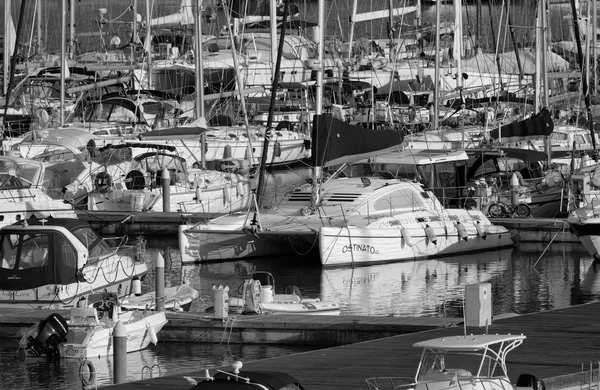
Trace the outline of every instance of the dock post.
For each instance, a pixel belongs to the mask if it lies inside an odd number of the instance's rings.
[[[516,174],[514,172],[511,177],[510,183],[511,187],[511,202],[513,206],[517,206],[519,202],[519,194],[518,190],[519,184],[519,180]]]
[[[113,384],[127,383],[127,331],[122,321],[118,321],[113,330],[113,369],[114,373]]]
[[[162,172],[161,181],[162,194],[163,206],[163,212],[170,212],[170,175],[168,169],[164,168]]]
[[[156,303],[155,306],[155,310],[158,311],[163,309],[164,301],[164,297],[165,277],[164,273],[165,265],[165,261],[160,251],[157,256],[155,268],[155,299]]]

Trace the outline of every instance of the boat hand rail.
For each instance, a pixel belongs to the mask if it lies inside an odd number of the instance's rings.
[[[369,389],[370,390],[406,390],[415,389],[417,384],[414,382],[414,378],[410,377],[401,377],[385,376],[383,377],[375,377],[367,378],[365,381]]]

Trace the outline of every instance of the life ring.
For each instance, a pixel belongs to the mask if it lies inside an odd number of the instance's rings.
[[[108,172],[104,171],[100,172],[95,176],[94,181],[94,188],[99,192],[103,193],[107,192],[111,189],[112,185],[112,178]]]
[[[93,363],[89,360],[83,360],[80,364],[79,372],[79,376],[82,383],[84,387],[90,386],[95,383],[96,376],[95,367]],[[87,366],[89,373],[86,378],[85,371],[85,367]]]

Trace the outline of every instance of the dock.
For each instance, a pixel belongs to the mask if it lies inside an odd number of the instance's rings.
[[[251,362],[243,362],[243,369],[282,371],[295,376],[306,389],[347,389],[366,390],[365,379],[376,376],[414,376],[421,351],[411,347],[416,342],[432,338],[485,333],[485,327],[465,327],[463,323],[454,318],[434,317],[405,318],[391,317],[325,316],[285,315],[237,316],[235,320],[208,318],[198,313],[169,314],[169,323],[160,334],[160,341],[236,343],[277,343],[315,346],[314,351]],[[600,316],[600,302],[537,313],[494,318],[486,333],[502,333],[523,334],[528,336],[523,345],[510,353],[507,360],[510,378],[514,383],[521,373],[532,374],[544,380],[547,390],[578,388],[590,377],[590,370],[598,370],[600,351],[597,320]],[[199,367],[198,371],[109,386],[110,389],[154,389],[186,390],[193,387],[185,377],[204,378],[205,369],[230,369],[230,367]],[[18,329],[24,329],[48,313],[38,310],[15,312],[4,312],[0,317],[0,338],[20,338]],[[213,333],[212,336],[198,336],[204,333]]]
[[[521,346],[508,354],[507,367],[511,382],[515,382],[521,373],[533,374],[545,382],[546,390],[583,389],[591,388],[589,380],[592,371],[597,379],[598,361],[594,359],[600,358],[600,340],[597,321],[600,316],[600,303],[593,303],[538,313],[494,319],[487,333],[502,333],[523,334],[528,337]],[[439,328],[336,347],[321,349],[298,354],[251,362],[243,362],[242,375],[244,370],[282,371],[296,377],[306,389],[317,390],[367,390],[365,379],[372,377],[397,376],[414,378],[421,351],[411,346],[416,342],[432,338],[462,335],[466,332],[461,324],[456,326]],[[105,387],[112,390],[157,389],[188,390],[193,386],[185,377],[202,379],[205,375],[204,370],[169,376]],[[467,334],[480,334],[485,332],[486,328],[470,327],[465,329]],[[212,369],[212,375],[217,367],[203,367]],[[230,371],[231,367],[218,367]]]
[[[493,224],[499,225],[518,232],[518,240],[522,242],[559,243],[575,243],[580,244],[578,237],[570,231],[570,225],[565,219],[557,218],[489,218]]]
[[[78,218],[86,221],[97,231],[104,235],[125,234],[131,235],[150,234],[156,234],[176,236],[178,232],[178,227],[182,224],[193,224],[220,216],[200,213],[164,212],[157,213],[149,212],[121,212],[77,210]],[[576,235],[570,231],[570,227],[565,219],[557,218],[489,218],[492,223],[518,231],[518,239],[523,242],[534,242],[549,243],[553,242],[572,243],[581,243]]]

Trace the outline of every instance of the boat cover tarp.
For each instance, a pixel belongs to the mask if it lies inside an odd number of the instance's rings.
[[[208,390],[212,389],[219,390],[236,390],[269,389],[277,390],[291,388],[303,390],[304,388],[297,379],[292,376],[282,372],[270,371],[243,371],[238,374],[240,378],[249,378],[249,383],[245,380],[235,380],[234,376],[223,372],[219,372],[214,375],[214,380],[209,380],[201,382],[189,390]]]
[[[517,121],[500,127],[501,128],[492,130],[490,134],[491,138],[497,140],[501,138],[506,141],[512,141],[525,140],[531,138],[538,138],[549,135],[553,132],[554,124],[550,112],[544,107],[538,114],[534,115],[527,119],[521,121]]]
[[[144,139],[148,139],[152,137],[167,137],[190,136],[199,136],[208,130],[206,128],[198,127],[180,127],[169,128],[149,131],[143,133],[142,136]]]
[[[4,259],[11,257],[9,252],[16,251],[20,248],[13,246],[10,234],[11,230],[7,227],[3,229],[1,240],[0,263],[0,290],[10,290],[15,291],[36,288],[50,284],[65,285],[78,282],[78,276],[80,272],[77,267],[77,255],[67,255],[62,252],[65,241],[63,235],[53,230],[47,229],[49,249],[43,265],[38,266],[32,265],[25,266],[22,259],[27,255],[21,253],[19,263],[11,265]],[[87,224],[77,219],[57,219],[50,219],[50,223],[62,226],[71,230],[75,230]],[[29,225],[42,223],[30,218],[28,221]],[[37,235],[43,231],[36,231]],[[18,230],[13,234],[19,234]],[[21,234],[26,231],[20,230]]]
[[[329,114],[314,115],[312,135],[312,152],[311,163],[315,166],[330,166],[358,160],[381,153],[398,150],[404,139],[404,134],[394,130],[374,130],[365,128],[359,125],[353,125],[335,118]]]
[[[475,56],[464,60],[462,64],[462,70],[467,73],[480,74],[490,73],[494,74],[498,74],[498,63],[495,53],[488,53],[478,52]],[[519,66],[514,51],[498,54],[502,74],[519,74]],[[547,66],[548,72],[566,72],[570,67],[569,62],[559,55],[548,50],[547,57]],[[529,50],[519,50],[519,59],[523,73],[531,75],[536,73],[535,61],[536,55],[535,51]]]

